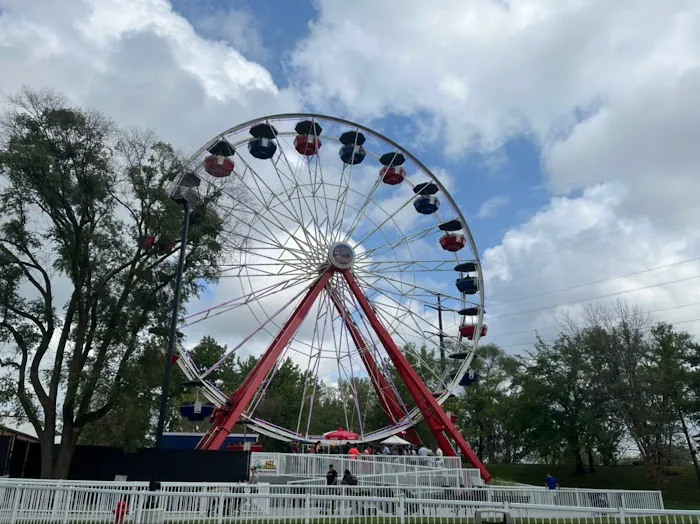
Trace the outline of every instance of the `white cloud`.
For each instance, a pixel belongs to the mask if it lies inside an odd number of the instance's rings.
[[[700,295],[693,279],[700,276],[700,235],[696,228],[669,228],[665,221],[654,216],[636,220],[621,218],[618,213],[626,201],[626,195],[619,185],[607,184],[588,188],[580,198],[557,197],[545,208],[519,227],[508,232],[500,245],[485,251],[483,259],[488,296],[487,309],[493,341],[503,345],[511,351],[523,351],[534,338],[534,331],[541,329],[543,338],[551,339],[560,313],[568,312],[576,316],[587,305],[596,302],[609,303],[622,298],[653,313],[657,320],[682,321],[700,318]],[[700,323],[683,323],[678,327],[700,334]]]
[[[477,212],[477,217],[482,219],[494,217],[499,211],[510,203],[510,198],[506,195],[497,195],[486,200],[481,204]]]
[[[208,40],[196,32],[188,21],[173,11],[166,0],[69,0],[58,3],[47,0],[27,3],[10,0],[0,0],[0,68],[3,72],[0,89],[5,94],[13,94],[25,83],[33,87],[49,86],[68,95],[73,103],[98,108],[124,125],[134,125],[154,129],[161,137],[190,152],[222,130],[252,118],[272,113],[295,111],[301,107],[293,91],[278,88],[267,70],[246,58],[225,42]]]

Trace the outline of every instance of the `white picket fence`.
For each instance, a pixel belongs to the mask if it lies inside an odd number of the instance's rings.
[[[356,517],[375,523],[419,524],[425,522],[450,524],[475,517],[478,512],[486,511],[493,515],[507,511],[517,522],[532,519],[546,519],[551,522],[590,519],[606,523],[613,519],[622,523],[643,522],[653,516],[653,523],[677,522],[700,524],[700,511],[674,511],[659,509],[602,506],[602,501],[588,496],[595,491],[578,491],[584,504],[580,506],[569,506],[520,502],[500,499],[499,492],[513,494],[516,490],[474,488],[469,490],[452,490],[463,494],[458,498],[424,498],[402,489],[371,486],[355,486],[350,488],[342,486],[296,488],[288,486],[234,484],[224,485],[164,485],[161,492],[150,492],[135,483],[113,483],[111,489],[57,484],[51,486],[39,483],[14,484],[8,479],[0,481],[0,523],[76,523],[119,522],[118,508],[125,510],[124,524],[229,522],[240,519],[253,522],[280,522],[289,520],[319,523],[329,523]],[[490,493],[491,500],[470,499],[468,495],[474,492]],[[554,491],[552,501],[556,503],[560,493]]]

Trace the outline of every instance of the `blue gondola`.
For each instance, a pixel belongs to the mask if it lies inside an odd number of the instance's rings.
[[[266,123],[254,125],[249,131],[253,138],[248,144],[249,151],[252,156],[259,159],[269,159],[273,157],[277,149],[277,146],[274,139],[277,137],[278,133],[275,127]]]
[[[366,156],[366,151],[362,146],[358,145],[345,145],[340,148],[339,153],[340,158],[345,164],[354,165],[358,164],[362,162]]]
[[[193,404],[184,404],[179,407],[180,415],[190,421],[202,421],[211,417],[215,408],[213,404],[208,403],[204,404],[196,400]]]
[[[456,280],[456,287],[460,292],[468,295],[472,295],[478,293],[478,288],[476,278],[472,277],[464,277]]]
[[[248,142],[248,148],[251,155],[256,158],[265,160],[273,157],[278,147],[274,141],[268,138],[254,138]]]
[[[471,368],[462,378],[460,381],[460,386],[468,387],[478,382],[479,374]]]
[[[439,201],[437,197],[433,196],[419,196],[414,200],[413,205],[417,212],[426,215],[434,213],[438,210],[439,206]]]

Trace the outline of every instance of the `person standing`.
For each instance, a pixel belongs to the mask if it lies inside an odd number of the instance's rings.
[[[327,486],[335,485],[337,480],[338,474],[338,472],[334,469],[334,465],[330,464],[327,472],[326,475]]]
[[[114,509],[115,517],[115,524],[123,524],[128,513],[128,508],[126,500],[126,497],[122,497],[117,504],[115,511]]]
[[[251,467],[250,474],[248,483],[251,484],[257,484],[258,482],[257,471],[255,467]]]
[[[558,482],[556,478],[551,475],[551,474],[547,473],[546,478],[546,485],[547,489],[551,490],[555,490],[559,488]]]

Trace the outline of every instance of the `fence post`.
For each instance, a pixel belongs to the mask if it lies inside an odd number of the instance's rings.
[[[18,486],[15,490],[15,494],[13,500],[12,511],[10,521],[11,524],[17,523],[17,519],[23,488]]]
[[[138,492],[136,507],[135,518],[135,524],[140,524],[142,519],[144,502],[144,492]]]
[[[403,492],[403,490],[400,494],[399,499],[399,506],[398,510],[400,519],[400,524],[405,524],[405,496]]]
[[[72,504],[72,489],[68,488],[65,493],[64,500],[64,507],[63,512],[62,523],[64,524],[68,521],[68,517],[69,509]]]
[[[223,508],[224,498],[223,493],[219,493],[218,497],[217,512],[217,520],[218,524],[222,524],[223,520]]]
[[[305,495],[305,523],[307,524],[310,522],[311,502],[311,497],[310,492],[307,488]]]
[[[622,507],[620,508],[619,509],[619,520],[620,524],[625,524],[626,520],[626,514],[625,509],[626,508]]]

